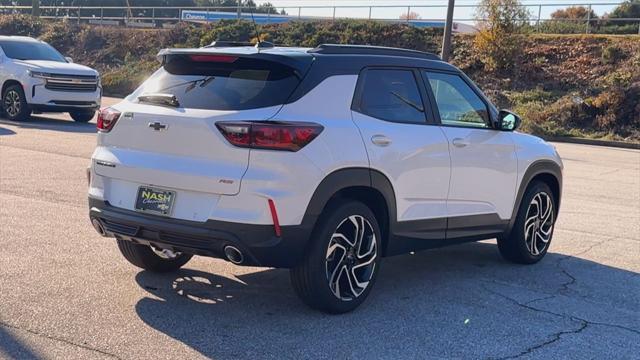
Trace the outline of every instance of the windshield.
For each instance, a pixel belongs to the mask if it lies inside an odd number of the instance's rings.
[[[276,62],[255,59],[213,55],[171,55],[165,62],[164,66],[147,80],[133,95],[134,98],[144,94],[152,94],[157,93],[175,96],[180,107],[187,108],[215,110],[247,110],[284,104],[299,83],[299,79],[291,68]]]
[[[0,46],[8,58],[20,60],[44,60],[60,62],[66,62],[66,60],[59,52],[49,45],[45,43],[29,41],[3,40],[0,40]]]

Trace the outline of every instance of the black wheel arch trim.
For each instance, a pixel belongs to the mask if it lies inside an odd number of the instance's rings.
[[[554,177],[558,185],[557,194],[555,194],[556,206],[556,217],[560,207],[562,192],[562,170],[559,164],[551,160],[536,160],[527,169],[524,174],[518,188],[511,217],[507,230],[507,236],[511,231],[515,223],[520,206],[525,193],[531,182],[534,178],[540,175],[550,175]]]

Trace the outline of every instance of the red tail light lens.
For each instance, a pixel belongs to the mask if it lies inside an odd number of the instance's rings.
[[[97,119],[97,127],[98,131],[103,132],[109,132],[114,126],[121,114],[120,112],[115,110],[111,108],[104,108],[99,111]]]
[[[312,141],[324,130],[320,124],[303,122],[252,122],[219,122],[215,124],[221,132],[230,143],[235,146],[259,149],[290,151],[294,152],[301,149]]]

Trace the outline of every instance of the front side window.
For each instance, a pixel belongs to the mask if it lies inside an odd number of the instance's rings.
[[[6,40],[0,40],[0,46],[7,57],[11,59],[22,60],[41,60],[61,62],[66,62],[66,59],[59,52],[49,45],[45,43],[30,41]]]
[[[481,99],[465,81],[461,77],[457,75],[433,72],[425,72],[427,77],[435,98],[442,124],[446,125],[485,128],[489,128],[489,115],[487,107]]]
[[[363,73],[361,81],[362,90],[359,107],[359,111],[369,116],[388,121],[414,123],[426,123],[425,112],[422,100],[413,71],[409,70],[381,69],[370,69]]]

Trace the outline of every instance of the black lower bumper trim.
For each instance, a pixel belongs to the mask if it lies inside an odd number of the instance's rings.
[[[299,264],[303,259],[306,246],[312,230],[304,225],[281,227],[282,235],[277,238],[272,225],[258,225],[209,220],[204,223],[163,217],[117,208],[101,200],[89,198],[90,218],[99,220],[103,226],[107,235],[135,242],[209,257],[224,258],[224,246],[231,245],[241,250],[245,259],[242,265],[290,268]]]
[[[84,105],[80,106],[81,105],[66,105],[68,104],[61,105],[39,104],[30,104],[29,106],[31,110],[41,112],[64,112],[87,111],[96,111],[100,108],[98,104],[88,106]]]

